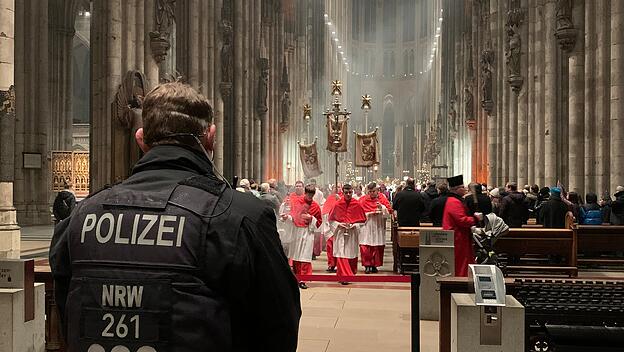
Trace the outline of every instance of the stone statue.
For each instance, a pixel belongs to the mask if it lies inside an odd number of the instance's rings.
[[[288,128],[289,124],[290,116],[290,107],[291,105],[290,94],[288,90],[284,91],[283,96],[281,100],[281,124],[280,122],[281,127],[284,131]]]
[[[492,79],[493,66],[494,54],[491,49],[486,49],[481,53],[480,64],[482,80],[481,83],[482,99],[481,103],[483,108],[488,114],[492,112],[493,107],[492,92],[492,88],[493,84]]]
[[[569,28],[573,28],[572,17],[572,0],[556,0],[556,30],[566,29]]]
[[[468,87],[464,87],[465,97],[464,107],[465,113],[465,119],[468,120],[473,120],[474,118],[474,98],[470,88]]]
[[[157,63],[160,63],[164,61],[171,46],[170,39],[173,26],[175,22],[175,0],[157,0],[156,6],[157,4],[155,23],[155,30],[149,33],[152,55]]]
[[[128,71],[125,75],[122,82],[119,87],[115,96],[114,108],[112,112],[114,120],[127,129],[138,128],[141,122],[142,105],[143,99],[147,92],[145,86],[146,79],[142,72],[138,71]]]
[[[231,83],[233,80],[233,34],[231,22],[227,21],[224,21],[222,26],[223,36],[223,43],[220,54],[221,58],[221,82]]]
[[[578,32],[574,27],[572,20],[572,0],[556,0],[556,26],[555,35],[562,50],[569,52],[574,48],[578,34]]]
[[[268,110],[267,102],[268,92],[269,70],[269,61],[265,58],[261,58],[259,61],[259,69],[260,73],[258,82],[257,95],[256,110],[259,114],[259,118],[265,117]]]
[[[454,97],[450,102],[449,106],[448,119],[449,126],[452,133],[456,133],[457,131],[457,112],[455,108],[456,101]]]
[[[521,38],[519,32],[519,28],[515,26],[507,26],[508,46],[508,50],[506,54],[507,57],[506,60],[508,71],[509,76],[519,76],[520,74],[521,43]]]
[[[169,39],[171,32],[172,27],[175,21],[175,4],[176,0],[157,0],[156,19],[156,31],[161,34],[164,38]]]

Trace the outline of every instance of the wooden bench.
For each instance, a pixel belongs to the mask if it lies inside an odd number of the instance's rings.
[[[542,275],[565,274],[574,278],[578,275],[577,258],[577,248],[576,233],[570,229],[530,228],[514,228],[498,239],[494,246],[495,251],[500,257],[503,253],[510,257],[519,258],[521,262],[508,265],[505,269],[506,275],[514,276],[520,274],[524,276],[531,275]],[[566,261],[561,265],[548,263],[551,256],[561,256]]]
[[[624,226],[616,225],[577,225],[576,223],[573,227],[577,240],[577,254],[579,264],[601,265],[624,265],[624,258],[616,252],[624,252]]]

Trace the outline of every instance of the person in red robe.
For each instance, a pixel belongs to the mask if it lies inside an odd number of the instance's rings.
[[[360,230],[359,244],[362,264],[365,268],[365,274],[378,273],[377,267],[383,266],[383,258],[385,246],[386,234],[386,220],[392,212],[392,207],[386,197],[380,193],[376,183],[372,182],[367,185],[367,194],[359,199],[359,201],[367,217],[367,221]]]
[[[464,185],[463,179],[463,175],[447,178],[449,185],[450,194],[445,205],[443,215],[442,226],[444,230],[454,230],[454,236],[455,270],[455,276],[467,276],[468,270],[468,265],[475,262],[471,231],[471,227],[477,224],[482,214],[476,212],[474,216],[468,215],[468,210],[463,201],[463,197],[467,191]]]
[[[328,218],[334,232],[334,242],[333,253],[336,258],[337,268],[337,276],[342,277],[354,276],[357,271],[358,254],[359,244],[359,229],[366,221],[366,216],[359,202],[352,198],[353,192],[351,185],[345,184],[342,189],[343,191],[343,196],[335,205]],[[349,284],[345,280],[341,284]]]
[[[326,241],[327,265],[328,265],[327,272],[336,272],[336,261],[333,255],[333,231],[330,226],[328,218],[330,213],[333,209],[336,203],[342,195],[340,183],[338,186],[334,186],[333,191],[328,197],[323,205],[322,209],[323,223],[323,233],[325,237]]]
[[[291,210],[289,215],[292,220],[293,226],[292,233],[293,239],[290,252],[290,256],[293,261],[293,267],[295,275],[312,275],[312,260],[314,240],[314,233],[321,225],[322,221],[321,210],[319,206],[313,199],[316,189],[312,184],[305,187],[305,193],[303,197],[295,197],[291,202]],[[299,281],[299,287],[303,289],[308,289],[304,281]]]

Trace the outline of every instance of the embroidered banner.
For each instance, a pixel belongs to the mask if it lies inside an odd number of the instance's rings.
[[[312,144],[306,145],[299,143],[299,151],[302,167],[306,178],[312,178],[317,177],[323,173],[320,169],[316,144],[316,139]]]
[[[360,167],[369,167],[380,163],[378,149],[378,145],[377,130],[367,133],[356,133],[355,160],[355,166]]]
[[[348,135],[347,130],[347,124],[348,118],[339,119],[337,122],[333,116],[334,115],[328,115],[327,118],[327,123],[326,123],[328,135],[327,134],[328,139],[327,150],[331,152],[346,152],[347,150]]]

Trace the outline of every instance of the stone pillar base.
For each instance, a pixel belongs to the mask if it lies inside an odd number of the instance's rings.
[[[0,351],[13,352],[29,351],[38,352],[45,352],[45,287],[43,283],[36,283],[34,288],[35,292],[34,296],[35,302],[35,319],[24,323],[24,289],[0,289],[0,324]]]
[[[17,224],[16,209],[12,206],[13,198],[13,184],[9,182],[0,182],[0,259],[5,258],[9,258],[16,259],[20,257],[20,228]]]

